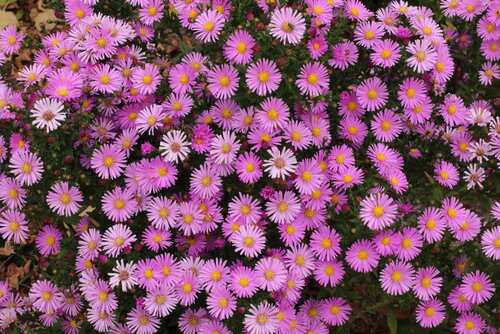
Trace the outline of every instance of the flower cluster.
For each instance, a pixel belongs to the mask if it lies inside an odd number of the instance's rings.
[[[495,264],[500,258],[500,202],[493,201],[500,163],[500,118],[495,115],[495,84],[500,76],[500,1],[444,0],[436,11],[397,0],[375,10],[357,0],[243,1],[126,0],[112,16],[99,0],[66,0],[59,5],[66,21],[58,31],[45,35],[34,52],[32,61],[0,80],[0,235],[2,241],[33,260],[37,267],[27,287],[9,286],[6,278],[0,282],[0,329],[60,326],[65,334],[94,330],[99,332],[153,334],[172,321],[181,333],[221,334],[328,333],[333,326],[356,328],[360,313],[395,312],[394,304],[401,304],[421,327],[467,334],[496,331],[494,322]],[[0,30],[0,63],[7,67],[30,39],[12,26]],[[169,41],[178,46],[167,53]]]

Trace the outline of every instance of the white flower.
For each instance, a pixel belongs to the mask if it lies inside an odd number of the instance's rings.
[[[272,178],[281,178],[283,179],[293,173],[294,173],[297,167],[297,161],[292,151],[284,147],[280,153],[278,148],[274,147],[268,152],[271,154],[271,158],[265,161],[263,165],[265,167],[265,171],[267,171]]]
[[[46,129],[47,132],[53,131],[59,127],[61,123],[66,117],[65,113],[60,112],[65,108],[62,103],[54,99],[47,98],[43,98],[43,99],[36,101],[34,107],[31,111],[31,117],[36,119],[32,122],[37,128],[42,129]]]
[[[190,144],[186,141],[186,136],[183,132],[178,130],[174,130],[164,135],[160,144],[160,150],[164,160],[176,163],[186,158],[190,152],[189,147]]]
[[[467,170],[464,174],[464,179],[467,183],[467,189],[475,188],[476,186],[482,189],[483,187],[482,183],[485,179],[485,171],[482,167],[478,167],[477,164],[472,164],[468,166]]]
[[[137,284],[137,278],[133,275],[137,265],[132,262],[124,264],[123,260],[117,260],[117,266],[113,268],[113,270],[110,274],[109,272],[110,278],[109,282],[112,289],[116,286],[121,285],[121,289],[125,292],[130,289]]]

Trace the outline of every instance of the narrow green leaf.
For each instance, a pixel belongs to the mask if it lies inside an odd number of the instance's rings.
[[[397,320],[395,316],[394,311],[391,309],[390,309],[387,314],[387,323],[389,330],[391,334],[397,334]]]

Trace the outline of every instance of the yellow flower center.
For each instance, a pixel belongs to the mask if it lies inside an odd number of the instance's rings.
[[[431,285],[431,279],[427,277],[426,277],[421,280],[421,285],[425,288],[429,288]]]
[[[384,208],[378,205],[373,208],[372,212],[375,217],[379,218],[383,216],[385,212]]]
[[[368,252],[364,250],[361,250],[358,254],[358,259],[361,260],[367,260],[368,258]]]
[[[307,82],[312,85],[316,84],[318,82],[319,78],[317,74],[312,73],[310,74],[309,74],[307,78]]]
[[[408,238],[404,238],[402,241],[402,247],[405,249],[409,249],[412,245],[412,241]]]
[[[409,88],[408,90],[407,88],[406,95],[409,98],[414,98],[416,95],[416,90],[413,88]]]
[[[210,22],[206,22],[204,26],[204,30],[207,32],[212,32],[215,26],[215,24],[214,23],[209,21]]]
[[[402,279],[402,273],[399,271],[394,271],[391,276],[392,280],[396,282],[400,282]]]
[[[229,77],[225,76],[221,76],[219,80],[219,82],[220,86],[225,87],[229,86],[230,82],[230,81]]]
[[[372,89],[370,89],[367,94],[369,99],[373,100],[373,99],[377,98],[378,94],[376,90]]]
[[[386,49],[382,50],[381,54],[380,54],[383,59],[388,59],[390,58],[392,54],[390,50]]]
[[[264,71],[258,74],[258,80],[262,83],[267,83],[269,81],[270,77],[269,73]]]

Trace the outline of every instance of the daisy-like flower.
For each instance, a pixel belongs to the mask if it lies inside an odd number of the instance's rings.
[[[389,142],[392,141],[399,136],[403,128],[400,116],[389,110],[385,110],[378,113],[374,118],[371,123],[371,127],[374,134],[377,140],[385,142]]]
[[[489,257],[495,260],[500,259],[500,226],[496,226],[491,229],[486,231],[482,234],[481,241],[482,249],[484,254]]]
[[[199,309],[188,309],[180,316],[178,325],[182,333],[191,334],[196,334],[199,332],[201,325],[207,321],[207,311],[203,307]]]
[[[315,280],[321,285],[325,287],[329,286],[334,287],[338,285],[342,280],[344,276],[345,272],[342,262],[334,261],[316,261],[316,267],[313,273]]]
[[[159,285],[159,286],[148,292],[144,300],[144,305],[147,312],[155,316],[160,317],[164,317],[169,315],[175,308],[178,302],[174,292],[173,287],[163,285]]]
[[[141,135],[147,131],[150,135],[154,133],[154,130],[160,127],[165,116],[163,109],[160,105],[153,104],[153,105],[147,107],[140,110],[138,114],[137,119],[135,123],[138,131]]]
[[[373,21],[366,21],[359,24],[356,28],[354,32],[354,40],[360,45],[366,48],[372,48],[376,43],[380,41],[384,33],[383,25],[381,23]]]
[[[193,91],[193,87],[192,87],[195,82],[198,73],[189,66],[185,64],[178,64],[173,67],[169,73],[169,84],[173,91],[175,93],[179,94],[191,92]]]
[[[410,264],[396,260],[396,261],[387,264],[385,268],[381,271],[380,276],[380,280],[382,288],[390,295],[398,295],[403,294],[411,289],[414,283],[414,272],[413,268]]]
[[[65,101],[78,98],[82,95],[82,89],[84,85],[82,77],[79,73],[76,73],[68,69],[63,68],[59,70],[52,72],[49,76],[48,80],[49,84],[46,91],[47,95],[52,98],[62,101]]]
[[[448,188],[452,188],[459,182],[460,178],[459,173],[457,169],[454,165],[450,163],[445,161],[441,161],[440,163],[435,164],[434,168],[435,178],[440,184]]]
[[[375,65],[383,67],[391,67],[397,64],[401,56],[400,52],[400,48],[398,44],[393,41],[389,39],[385,39],[381,41],[377,41],[372,47],[373,52],[374,51],[371,55],[371,59]]]
[[[13,154],[10,160],[9,167],[14,175],[17,181],[24,185],[30,186],[40,181],[42,174],[44,170],[42,160],[34,153],[30,152],[26,150],[20,150]]]
[[[414,284],[413,289],[415,296],[421,300],[429,300],[437,295],[440,291],[443,279],[438,276],[439,272],[436,268],[432,267],[428,267],[426,268],[422,268],[417,271],[415,277],[415,286]]]
[[[220,176],[213,170],[210,164],[205,164],[192,172],[190,180],[191,191],[196,194],[202,198],[207,199],[212,197],[220,191],[222,184]]]
[[[333,183],[335,186],[344,190],[349,188],[355,185],[362,184],[364,179],[363,172],[359,169],[353,166],[347,166],[349,167],[344,167],[338,170],[333,176]]]
[[[386,104],[388,97],[388,93],[386,84],[381,81],[378,77],[375,77],[364,80],[357,88],[356,93],[359,102],[366,110],[370,111],[374,111],[382,108]]]
[[[259,228],[255,226],[251,225],[244,225],[239,228],[231,237],[231,241],[234,245],[236,251],[245,256],[250,257],[257,257],[264,248],[265,246],[266,240],[264,232]]]
[[[104,212],[112,221],[117,222],[123,222],[132,217],[136,213],[137,209],[137,202],[134,194],[130,189],[118,187],[110,191],[106,192],[102,198],[102,208]]]
[[[224,56],[227,60],[236,64],[248,64],[251,60],[253,53],[253,49],[256,44],[254,38],[247,32],[243,30],[235,30],[229,37],[225,45],[223,50]]]
[[[195,37],[203,42],[215,42],[218,38],[224,24],[224,18],[218,11],[211,9],[202,12],[196,19],[194,24],[192,28],[195,32]]]
[[[241,145],[234,132],[230,131],[224,131],[221,135],[217,135],[213,140],[210,146],[210,155],[214,160],[218,164],[230,164],[234,162],[236,158],[237,153],[240,149]]]
[[[287,271],[283,263],[279,260],[272,257],[267,257],[259,260],[255,267],[256,277],[257,281],[261,288],[271,292],[276,291],[282,288],[285,283],[287,275]]]
[[[238,157],[235,165],[236,169],[236,173],[237,173],[240,180],[245,183],[253,183],[260,179],[263,175],[262,168],[262,162],[259,157],[252,152],[244,152]]]
[[[312,140],[312,134],[310,130],[303,122],[297,121],[290,121],[284,126],[285,137],[284,135],[286,141],[291,143],[294,149],[301,150],[306,149],[310,144]]]
[[[207,292],[211,291],[215,288],[219,288],[225,286],[229,279],[229,270],[227,266],[227,262],[218,258],[213,259],[215,260],[208,260],[203,266],[200,270],[199,274],[199,278],[202,286],[204,287]]]
[[[453,94],[448,94],[444,99],[440,107],[441,116],[443,117],[446,123],[452,126],[459,125],[463,124],[464,122],[467,110],[463,101],[461,98]]]
[[[322,56],[328,49],[328,44],[324,37],[322,36],[317,36],[309,40],[309,41],[307,45],[309,53],[314,60],[316,60]]]
[[[0,43],[0,49],[3,54],[9,56],[17,52],[20,48],[25,36],[21,31],[17,31],[17,27],[13,25],[9,25],[1,30]]]
[[[185,159],[189,154],[189,145],[190,145],[187,141],[186,135],[182,131],[178,130],[173,130],[164,135],[160,143],[160,148],[161,154],[166,161],[172,162],[176,163]]]
[[[376,250],[381,256],[389,256],[394,254],[396,247],[396,242],[395,233],[391,230],[386,230],[388,231],[383,231],[381,232],[373,239]]]
[[[47,196],[47,202],[52,211],[62,216],[70,216],[78,212],[81,206],[81,203],[83,199],[81,192],[77,187],[71,186],[66,182],[59,182],[54,185],[49,192]]]
[[[29,294],[29,298],[33,301],[33,306],[37,311],[42,312],[56,312],[60,307],[65,300],[64,296],[57,286],[53,283],[47,280],[39,280],[34,283],[31,287]]]
[[[299,44],[302,39],[306,29],[305,21],[302,15],[298,12],[289,7],[284,7],[275,9],[272,14],[269,26],[270,34],[285,44],[289,43],[293,45]]]
[[[101,178],[106,179],[115,179],[119,177],[123,171],[125,166],[125,153],[120,149],[112,145],[104,144],[98,149],[93,152],[90,163],[92,167]]]
[[[264,58],[259,60],[255,63],[250,65],[246,73],[246,83],[250,90],[256,93],[261,96],[264,96],[277,90],[279,87],[282,77],[280,72],[277,67],[275,62],[269,60]]]
[[[337,68],[344,70],[357,62],[359,55],[358,50],[355,44],[350,41],[345,41],[347,42],[337,44],[332,46],[331,51],[331,57],[328,62],[332,67]]]
[[[278,224],[284,224],[290,222],[297,217],[300,211],[301,205],[298,199],[293,192],[289,191],[283,192],[277,192],[269,201],[266,206],[266,213],[272,221]]]
[[[177,296],[181,305],[185,306],[190,305],[196,300],[196,297],[200,290],[199,280],[197,278],[191,271],[187,271],[183,273],[181,279],[177,283],[175,287]]]
[[[156,252],[164,249],[170,246],[172,243],[170,240],[172,236],[170,230],[165,230],[159,229],[153,226],[150,226],[144,230],[142,235],[142,239],[148,248]]]
[[[248,312],[245,316],[243,322],[246,330],[251,334],[270,334],[275,333],[279,325],[279,321],[277,318],[278,309],[274,306],[266,302],[264,302],[256,306],[252,304]]]
[[[333,326],[340,326],[344,324],[349,320],[349,316],[352,309],[345,299],[332,297],[323,301],[322,305],[319,311],[319,315],[322,320],[326,323]]]
[[[324,178],[321,168],[317,163],[311,159],[305,159],[299,163],[296,171],[297,177],[294,181],[294,185],[301,194],[310,194],[322,185]]]
[[[264,161],[263,165],[266,172],[273,178],[279,178],[284,179],[288,176],[296,171],[297,165],[297,160],[293,152],[285,147],[283,147],[281,151],[276,147],[274,146],[268,151],[272,158]]]
[[[135,236],[128,226],[121,224],[116,224],[107,229],[103,236],[102,240],[102,244],[104,251],[107,255],[112,257],[116,257],[126,248],[131,247],[131,244],[137,240]]]
[[[164,229],[175,226],[179,212],[178,208],[177,203],[171,200],[164,197],[158,197],[150,200],[146,209],[148,218],[151,223],[158,228]]]
[[[396,256],[400,259],[407,261],[413,260],[421,251],[423,244],[422,238],[417,229],[410,227],[404,227],[395,237],[396,241],[395,242],[397,246],[395,252],[396,250]]]
[[[460,291],[471,303],[476,304],[480,304],[485,302],[489,300],[493,295],[495,288],[490,279],[487,275],[483,273],[478,270],[474,271],[476,272],[466,274],[462,279],[462,283],[460,286]]]
[[[442,302],[436,299],[432,299],[427,301],[421,301],[416,309],[416,319],[420,326],[426,328],[430,328],[435,327],[441,324],[444,320],[446,316],[445,307]]]
[[[231,269],[231,272],[229,276],[228,288],[239,298],[243,297],[247,298],[252,297],[259,288],[259,286],[256,279],[255,272],[251,269],[242,265],[238,265]]]
[[[372,12],[366,8],[364,4],[357,0],[347,0],[345,4],[344,5],[344,10],[347,15],[347,17],[353,20],[358,21],[364,21],[368,19],[369,17],[374,16]]]
[[[466,210],[466,214],[464,215],[463,219],[460,223],[451,225],[450,227],[453,234],[455,238],[462,242],[473,240],[480,232],[481,225],[482,225],[480,217],[476,214],[470,210]]]
[[[215,66],[213,70],[210,70],[207,74],[207,82],[209,85],[209,89],[212,94],[217,98],[222,99],[226,99],[234,96],[239,86],[239,80],[238,71],[233,67],[227,64],[222,64],[224,65]]]
[[[306,95],[313,97],[323,94],[329,85],[329,81],[328,72],[325,66],[318,62],[304,64],[299,74],[297,77],[296,84],[300,90],[301,94]]]
[[[404,80],[401,84],[399,88],[398,95],[398,99],[401,103],[404,108],[415,108],[425,103],[427,90],[423,81],[419,79],[409,77]]]
[[[157,332],[160,326],[160,319],[148,313],[144,308],[140,307],[136,307],[128,313],[127,318],[127,325],[134,333],[141,334],[153,334]]]
[[[223,320],[231,317],[236,309],[236,298],[224,287],[217,287],[212,290],[209,294],[207,298],[207,307],[210,314],[214,317],[218,319]]]
[[[251,224],[256,223],[261,219],[262,212],[259,201],[255,199],[251,196],[246,194],[239,193],[229,204],[229,214],[228,218],[235,220],[242,220],[246,224]]]
[[[121,259],[117,260],[116,264],[113,269],[109,274],[110,277],[109,280],[110,287],[113,288],[119,286],[122,291],[126,292],[134,287],[137,283],[137,279],[135,275],[136,265],[132,262],[126,263]]]
[[[380,230],[394,223],[397,212],[397,206],[392,199],[387,194],[372,194],[367,197],[360,203],[361,205],[360,216],[363,222],[372,230]]]
[[[42,98],[44,99],[37,100],[34,105],[32,110],[30,112],[30,116],[34,118],[33,123],[37,128],[41,129],[45,129],[47,133],[56,129],[60,126],[61,122],[65,120],[66,116],[63,112],[64,107],[62,103],[54,99],[46,98]]]
[[[351,268],[355,271],[364,273],[373,271],[374,268],[378,265],[380,257],[378,253],[375,249],[371,240],[358,240],[350,246],[346,252],[346,260]]]
[[[333,229],[331,229],[326,226],[322,226],[314,231],[311,236],[310,242],[310,246],[313,253],[317,256],[319,260],[324,261],[328,261],[333,260],[339,255],[341,250],[340,245],[340,237],[338,233]]]
[[[271,97],[264,100],[258,109],[255,116],[257,120],[261,126],[268,130],[276,129],[280,129],[284,127],[288,120],[289,116],[289,109],[282,99]]]
[[[448,302],[452,308],[456,311],[461,313],[466,312],[472,310],[473,305],[472,304],[461,292],[460,286],[456,286],[456,287],[452,289],[448,297]]]
[[[412,56],[405,61],[418,73],[423,73],[429,71],[434,68],[435,64],[437,60],[437,54],[433,45],[427,40],[417,40],[413,42],[410,42],[407,47],[407,50]]]
[[[24,242],[28,238],[28,234],[29,230],[28,225],[25,214],[16,210],[11,209],[7,209],[1,213],[0,218],[0,233],[3,239],[7,241],[13,240],[17,244]],[[1,301],[1,295],[0,298]]]
[[[420,232],[425,240],[430,243],[438,241],[443,237],[444,232],[446,228],[446,223],[444,218],[441,212],[438,208],[430,207],[424,209],[423,213],[418,219],[418,227]]]
[[[492,84],[493,80],[496,80],[500,78],[500,67],[498,64],[488,61],[484,63],[483,63],[481,71],[479,71],[479,79],[482,85],[488,86]]]
[[[460,315],[457,319],[454,329],[459,334],[478,334],[483,333],[486,325],[485,321],[483,320],[481,316],[475,313],[471,312],[465,312]]]
[[[40,253],[45,256],[52,254],[58,254],[60,246],[60,242],[62,238],[62,233],[56,228],[49,225],[45,225],[39,232],[35,240],[37,248]]]
[[[288,250],[285,259],[285,263],[287,266],[289,272],[293,272],[299,278],[305,278],[309,276],[315,267],[315,259],[314,255],[308,246],[302,245],[298,245],[296,246],[292,246],[290,250]]]
[[[203,220],[203,214],[197,205],[192,201],[188,202],[184,202],[179,205],[179,218],[177,224],[177,226],[185,235],[190,236],[198,233],[201,227]]]

